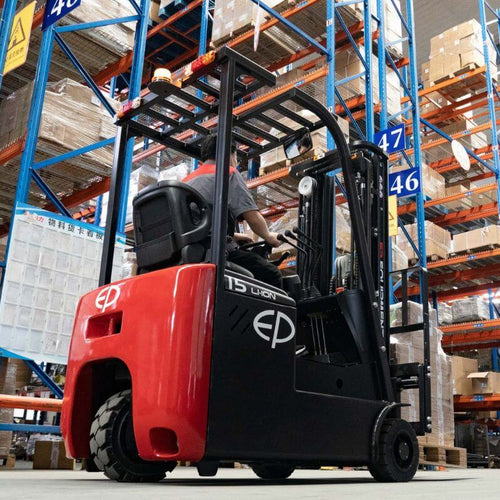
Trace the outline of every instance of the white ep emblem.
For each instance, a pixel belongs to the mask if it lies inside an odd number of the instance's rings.
[[[285,343],[291,340],[295,334],[295,326],[292,320],[286,315],[280,311],[271,310],[267,310],[258,314],[253,321],[253,326],[257,334],[266,341],[271,341],[271,346],[274,350],[276,344]],[[283,336],[279,336],[281,333]]]
[[[100,291],[95,300],[95,306],[103,312],[109,307],[113,306],[117,301],[120,295],[121,291],[119,286],[115,285],[110,286],[105,288]]]

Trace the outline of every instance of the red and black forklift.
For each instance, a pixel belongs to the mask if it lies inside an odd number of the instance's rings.
[[[415,475],[419,458],[417,436],[431,431],[428,302],[423,300],[423,323],[408,324],[406,284],[413,270],[401,270],[403,326],[389,327],[389,252],[387,193],[388,157],[370,142],[347,143],[334,115],[320,102],[296,88],[235,111],[235,103],[262,88],[275,86],[275,76],[229,48],[202,57],[175,73],[157,75],[145,96],[125,105],[117,121],[118,129],[100,276],[100,287],[82,297],[78,306],[69,357],[61,426],[69,455],[86,459],[88,470],[100,470],[117,481],[159,481],[181,461],[195,462],[201,476],[214,476],[222,463],[238,461],[249,465],[263,479],[285,479],[298,467],[340,466],[367,466],[376,481],[409,481]],[[337,146],[322,157],[298,162],[289,172],[299,182],[299,223],[282,237],[298,250],[297,273],[284,276],[281,290],[254,279],[250,272],[226,260],[230,145],[236,141],[241,157],[251,158],[281,146],[293,157],[310,148],[310,134],[325,126]],[[134,233],[139,275],[110,283],[122,191],[127,141],[143,137],[193,158],[200,158],[200,143],[208,133],[217,133],[215,201],[204,200],[192,187],[176,181],[163,181],[142,191],[134,198]],[[334,258],[334,210],[336,187],[333,172],[340,173],[352,220],[352,250],[348,264],[337,267]],[[390,334],[423,330],[424,362],[398,365],[390,357]],[[419,422],[401,420],[400,392],[409,389],[419,390]],[[265,242],[246,249],[266,253]]]

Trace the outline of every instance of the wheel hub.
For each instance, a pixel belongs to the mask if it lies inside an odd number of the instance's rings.
[[[398,453],[401,460],[406,461],[410,456],[410,448],[407,442],[402,440],[399,444],[398,449]]]

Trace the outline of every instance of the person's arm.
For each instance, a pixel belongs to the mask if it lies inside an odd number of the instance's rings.
[[[283,242],[277,239],[277,233],[273,233],[269,232],[267,224],[264,218],[258,210],[250,210],[243,213],[242,215],[244,219],[249,225],[253,232],[263,239],[269,244],[274,247],[279,247]]]

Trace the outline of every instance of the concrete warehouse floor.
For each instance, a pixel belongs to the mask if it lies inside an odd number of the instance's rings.
[[[300,470],[295,472],[290,479],[278,482],[268,482],[258,479],[249,469],[221,469],[215,478],[200,478],[194,468],[179,467],[163,482],[156,484],[134,484],[118,483],[107,480],[103,474],[71,471],[14,469],[0,471],[0,499],[44,500],[115,499],[188,499],[250,499],[261,497],[276,499],[316,499],[363,498],[392,500],[396,498],[409,499],[433,499],[448,500],[475,499],[479,500],[500,499],[500,469],[486,469],[450,470],[443,472],[419,472],[411,483],[390,484],[376,483],[366,471],[318,471]]]

